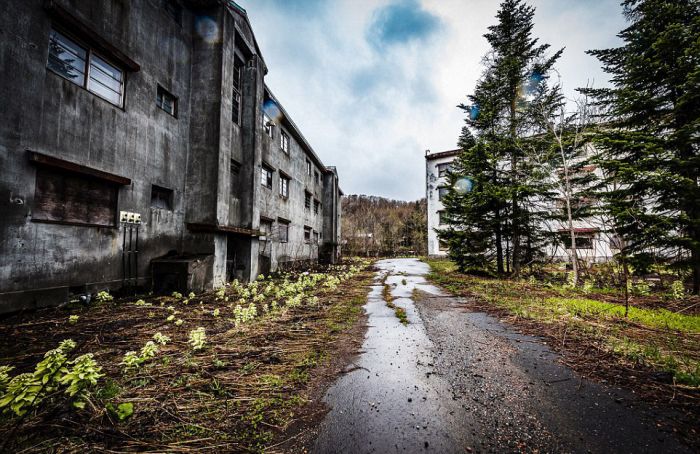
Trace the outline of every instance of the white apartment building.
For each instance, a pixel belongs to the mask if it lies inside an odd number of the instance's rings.
[[[447,193],[447,183],[446,174],[453,161],[459,155],[460,149],[446,151],[435,153],[430,153],[430,150],[426,150],[426,188],[427,210],[428,234],[428,256],[447,256],[447,246],[440,243],[436,229],[440,229],[442,224],[441,220],[444,207],[441,201],[442,197]]]

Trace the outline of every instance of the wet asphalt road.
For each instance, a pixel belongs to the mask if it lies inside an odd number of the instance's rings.
[[[328,391],[324,399],[331,409],[322,424],[313,449],[315,453],[401,453],[528,452],[655,452],[692,452],[672,435],[659,429],[656,423],[667,417],[640,403],[631,393],[586,381],[556,361],[556,357],[541,340],[519,334],[487,315],[467,311],[460,299],[448,296],[424,281],[429,266],[415,259],[392,259],[378,262],[379,270],[366,307],[369,317],[369,327],[361,354],[346,373]],[[410,324],[403,327],[382,298],[382,281],[392,286],[393,303],[406,309]],[[420,290],[416,302],[412,298],[414,288]]]

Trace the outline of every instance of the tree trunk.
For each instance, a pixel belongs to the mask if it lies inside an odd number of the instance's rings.
[[[629,270],[626,258],[626,255],[622,254],[622,261],[624,277],[625,304],[625,318],[629,317],[628,316],[629,310],[629,297],[630,299],[629,290],[630,285],[629,278]]]
[[[504,272],[503,248],[502,245],[501,222],[500,215],[500,210],[496,209],[496,224],[495,239],[496,243],[497,263],[497,270],[498,274],[503,274]]]

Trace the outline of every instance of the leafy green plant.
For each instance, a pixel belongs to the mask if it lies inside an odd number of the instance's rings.
[[[127,402],[118,404],[116,407],[111,403],[107,403],[106,408],[111,416],[115,418],[120,422],[124,421],[133,415],[134,409],[133,403]]]
[[[9,372],[10,372],[15,368],[12,366],[0,366],[0,394],[5,392],[5,391],[10,380],[10,377]]]
[[[77,315],[70,315],[68,320],[69,324],[77,324],[78,320],[79,320],[79,316]]]
[[[676,280],[672,283],[671,288],[671,294],[674,299],[682,299],[685,295],[685,286],[682,280]]]
[[[633,292],[638,295],[643,296],[647,296],[651,293],[651,289],[649,285],[646,281],[641,281],[639,282],[633,286]]]
[[[189,332],[189,336],[188,343],[192,346],[193,350],[200,350],[204,348],[206,341],[206,337],[205,328],[199,327]]]
[[[152,341],[148,341],[142,348],[140,352],[140,356],[144,361],[152,358],[156,356],[159,351],[158,345]]]
[[[125,372],[139,367],[143,362],[142,358],[134,351],[128,351],[124,356],[120,364],[125,366]]]
[[[586,280],[584,284],[582,289],[585,294],[589,294],[593,291],[594,287],[594,282],[591,280]]]
[[[99,291],[95,297],[95,300],[99,303],[103,303],[113,301],[113,297],[109,292],[105,291]]]
[[[159,332],[158,332],[153,335],[153,340],[157,343],[161,345],[165,345],[171,341],[171,338]]]
[[[175,291],[177,292],[173,292],[171,296],[176,299],[178,299],[178,300],[183,298],[183,295],[179,292]]]
[[[73,404],[77,408],[81,409],[84,408],[87,397],[86,389],[97,384],[98,379],[105,375],[101,373],[101,368],[93,358],[93,354],[88,353],[80,356],[71,362],[72,368],[60,378],[59,382],[63,385],[67,385],[66,393],[71,397],[77,397]]]
[[[184,323],[182,319],[177,319],[174,324],[179,327],[180,326]]]

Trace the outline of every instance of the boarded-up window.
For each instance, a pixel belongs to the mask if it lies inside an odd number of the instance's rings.
[[[35,199],[33,219],[38,221],[57,222],[98,226],[114,226],[116,217],[118,185],[100,180],[80,175],[42,167],[38,167],[36,174]]]

